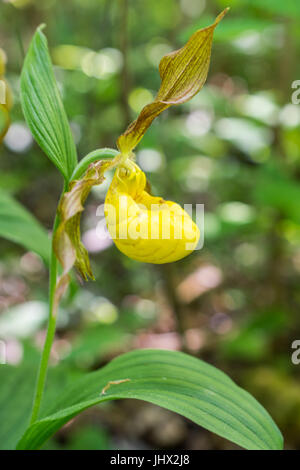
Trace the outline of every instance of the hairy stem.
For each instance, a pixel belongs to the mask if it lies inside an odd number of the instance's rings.
[[[48,364],[56,327],[56,317],[53,313],[53,304],[56,286],[57,274],[57,260],[51,243],[50,267],[49,270],[49,313],[47,333],[40,363],[36,385],[31,417],[30,424],[33,424],[37,420],[40,409],[42,399],[47,375]],[[52,240],[57,227],[58,227],[59,219],[58,215],[56,215],[53,228]]]

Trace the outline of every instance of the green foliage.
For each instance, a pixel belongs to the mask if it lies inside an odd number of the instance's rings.
[[[254,197],[256,201],[265,206],[268,206],[273,209],[277,209],[280,213],[288,217],[299,225],[300,221],[300,213],[299,209],[300,199],[300,188],[298,182],[291,178],[277,167],[265,167],[257,175]]]
[[[47,233],[37,220],[19,203],[5,192],[0,191],[0,236],[19,244],[32,251],[40,255],[46,263],[48,262],[50,250],[50,240]]]
[[[43,91],[39,80],[53,77],[49,53],[55,66],[55,76],[63,88],[63,101],[81,156],[100,146],[114,147],[117,137],[153,97],[160,84],[157,66],[163,55],[181,46],[191,33],[212,22],[217,12],[230,5],[230,13],[215,32],[211,66],[205,87],[191,102],[173,108],[153,124],[137,148],[137,161],[146,171],[153,193],[180,203],[205,203],[205,249],[171,267],[172,276],[160,269],[131,261],[112,247],[105,248],[95,239],[96,207],[103,202],[109,179],[90,193],[81,225],[91,256],[96,282],[78,285],[81,301],[74,291],[75,280],[59,314],[59,335],[53,352],[58,363],[50,372],[41,418],[59,410],[58,397],[64,387],[56,384],[51,374],[63,365],[89,373],[120,352],[141,347],[179,348],[181,343],[197,357],[208,357],[210,362],[227,371],[245,389],[253,393],[275,420],[284,435],[287,448],[300,448],[298,367],[291,362],[291,343],[300,335],[300,296],[299,139],[300,106],[291,104],[292,82],[300,77],[300,38],[297,26],[300,4],[297,0],[213,0],[209,2],[160,0],[128,2],[128,19],[117,3],[101,0],[61,2],[31,0],[16,6],[2,1],[0,20],[4,48],[8,57],[6,78],[14,93],[14,105],[10,113],[11,123],[25,124],[19,98],[19,73],[23,58],[14,31],[25,45],[39,23],[46,22],[50,46],[47,62],[51,73],[39,74],[35,79]],[[1,185],[32,210],[44,226],[51,227],[62,179],[48,158],[42,158],[38,145],[26,144],[26,135],[18,134],[14,127],[0,146]],[[35,343],[44,321],[31,328],[23,313],[29,310],[36,317],[30,301],[36,299],[47,304],[47,278],[44,268],[20,262],[18,252],[12,244],[2,243],[0,253],[1,305],[14,305],[0,316],[18,345],[20,331]],[[3,387],[4,404],[0,404],[3,429],[1,445],[13,448],[25,429],[31,395],[22,389],[30,372],[12,392],[0,384],[0,396]],[[33,105],[28,109],[38,125],[42,121],[44,134],[40,136],[61,169],[70,153],[61,148],[63,127],[49,113],[54,113],[54,101],[47,90],[50,103],[35,115]],[[191,425],[178,445],[186,448],[195,445],[195,433],[200,448],[223,449],[229,444]],[[102,420],[106,412],[103,405],[82,416],[74,425],[62,430],[50,446],[72,445],[74,428],[83,431],[89,418]],[[22,227],[14,222],[3,235],[35,251],[40,244],[31,234],[34,224],[22,223]],[[110,421],[106,425],[114,440],[124,439],[124,416],[130,403],[120,401],[108,406],[118,410],[119,430]],[[147,447],[164,448],[163,440],[153,440],[133,427],[127,442],[130,447],[136,442]],[[105,327],[101,325],[103,310],[97,307],[104,300],[112,305],[119,319]],[[37,46],[30,51],[32,59],[44,56],[46,39],[39,31],[34,40]],[[89,432],[84,443],[73,437],[79,448],[97,448],[96,434]],[[0,227],[11,225],[13,210],[5,203],[0,222]],[[95,159],[92,151],[72,172],[77,177]],[[107,395],[129,389],[130,382],[108,388]],[[7,113],[0,113],[0,130],[5,128]],[[0,374],[6,370],[17,373],[19,367],[0,366]],[[9,139],[24,144],[20,151],[9,144]],[[185,303],[180,294],[192,294],[193,300]],[[17,413],[24,413],[25,422],[17,421]],[[40,256],[49,258],[47,245]],[[140,418],[138,406],[131,419]],[[94,385],[101,392],[102,378]],[[8,420],[14,418],[20,433]],[[185,427],[185,419],[178,417],[181,426]],[[136,315],[124,315],[124,308]],[[175,328],[181,322],[184,333]],[[46,412],[52,401],[54,409]],[[31,62],[29,71],[36,72]]]
[[[40,26],[37,30],[32,41],[25,60],[21,76],[21,98],[23,111],[28,125],[36,140],[46,154],[57,167],[68,181],[77,163],[76,149],[66,115],[54,76],[46,38],[42,32]]]
[[[23,364],[22,368],[5,365],[0,365],[0,380],[1,384],[0,391],[0,419],[1,423],[0,430],[0,449],[5,450],[14,449],[17,442],[20,438],[27,427],[32,403],[33,390],[35,381],[35,372],[33,368],[27,365]]]
[[[29,422],[30,413],[32,406],[34,387],[36,380],[36,373],[39,361],[39,353],[36,348],[32,347],[29,341],[23,342],[24,357],[20,365],[16,366],[6,365],[0,364],[0,418],[1,422],[0,431],[0,449],[5,450],[15,449],[17,443],[28,426]],[[62,389],[70,382],[76,380],[80,377],[81,372],[75,369],[68,364],[63,363],[56,367],[50,368],[48,376],[47,388],[47,392],[45,396],[45,401],[51,403],[57,395],[58,391]]]
[[[271,353],[270,348],[270,344],[272,340],[288,327],[288,320],[286,315],[281,310],[270,310],[272,311],[263,312],[253,315],[240,327],[239,331],[234,332],[225,339],[221,349],[222,353],[228,358],[232,358],[248,360],[261,360],[264,358],[269,357]]]
[[[248,449],[282,449],[282,437],[278,429],[266,411],[246,392],[235,385],[225,374],[205,363],[182,353],[159,350],[142,350],[128,353],[117,358],[104,368],[87,375],[67,388],[56,401],[51,403],[42,417],[27,430],[18,445],[19,449],[37,449],[57,430],[73,417],[89,407],[108,400],[124,398],[133,398],[148,401],[181,414],[204,427]],[[108,385],[110,381],[117,381],[131,379],[122,383]],[[106,386],[106,393],[100,393]]]
[[[216,29],[214,36],[215,41],[229,41],[233,40],[237,38],[247,30],[258,31],[263,31],[267,27],[272,26],[272,22],[266,19],[256,18],[252,18],[248,16],[243,18],[233,18],[229,16],[222,24],[221,28]],[[202,28],[206,24],[212,21],[214,17],[202,15],[201,20],[190,26],[183,31],[182,30],[181,36],[182,40],[187,40],[196,28],[197,29]]]
[[[73,344],[72,350],[69,353],[64,360],[71,363],[75,362],[78,366],[93,363],[100,356],[111,353],[120,347],[125,346],[128,341],[128,334],[124,328],[117,324],[107,325],[99,324],[101,325],[93,324],[82,330]]]
[[[300,5],[298,1],[292,0],[286,0],[283,2],[280,0],[265,0],[262,2],[259,0],[247,0],[248,5],[252,7],[256,7],[267,11],[274,14],[281,14],[281,15],[294,17],[300,14]]]
[[[43,446],[43,450],[105,450],[110,448],[109,436],[105,430],[101,429],[97,426],[87,425],[89,426],[82,427],[74,431],[74,432],[70,437],[70,441],[66,443],[57,443],[50,440]]]

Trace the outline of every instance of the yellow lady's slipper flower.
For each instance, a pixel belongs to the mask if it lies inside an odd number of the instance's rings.
[[[130,159],[133,150],[140,141],[154,119],[171,106],[183,103],[191,99],[204,85],[208,71],[214,30],[227,12],[227,7],[216,19],[212,25],[195,32],[182,48],[163,57],[159,65],[161,84],[158,92],[153,101],[144,107],[137,118],[117,140],[117,145],[120,151],[119,163],[105,201],[105,214],[109,232],[119,250],[131,258],[141,261],[158,264],[176,261],[186,256],[194,250],[198,242],[200,234],[199,230],[187,213],[176,203],[151,196],[146,189],[146,176]]]
[[[157,264],[172,262],[185,257],[195,249],[199,239],[200,233],[198,228],[187,213],[177,204],[149,194],[146,189],[146,177],[144,173],[136,164],[129,160],[126,165],[117,168],[105,200],[105,215],[109,232],[119,250],[129,257],[139,261]]]
[[[186,256],[196,248],[200,235],[199,230],[186,211],[177,204],[151,195],[147,187],[145,174],[141,170],[131,159],[132,152],[141,140],[154,119],[171,106],[187,102],[203,87],[207,77],[210,61],[212,43],[214,30],[227,12],[227,8],[217,16],[213,24],[194,33],[183,47],[163,57],[159,65],[161,84],[154,101],[144,106],[139,115],[118,138],[117,146],[120,153],[112,160],[92,160],[83,176],[72,180],[59,205],[60,224],[55,234],[54,247],[56,255],[63,268],[63,272],[58,281],[58,290],[61,296],[67,285],[71,268],[75,265],[84,279],[93,278],[88,253],[80,239],[80,218],[84,207],[84,203],[92,187],[103,182],[105,173],[108,169],[117,168],[105,200],[105,213],[108,229],[119,250],[131,258],[140,261],[158,264],[176,261]]]

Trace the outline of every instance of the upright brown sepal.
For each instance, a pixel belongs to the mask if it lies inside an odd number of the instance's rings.
[[[155,118],[165,110],[171,106],[183,103],[191,99],[203,86],[207,77],[210,61],[213,33],[215,28],[225,15],[229,9],[228,7],[218,16],[212,25],[197,31],[193,34],[185,45],[180,49],[164,56],[159,65],[159,70],[161,81],[161,85],[157,95],[153,102],[144,107],[136,120],[130,124],[126,131],[118,138],[117,143],[119,149],[122,154],[129,154],[137,145]]]

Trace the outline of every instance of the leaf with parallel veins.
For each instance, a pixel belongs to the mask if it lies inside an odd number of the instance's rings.
[[[66,182],[69,182],[70,178],[77,163],[77,155],[76,148],[62,100],[54,74],[46,37],[42,32],[44,25],[38,27],[27,52],[22,71],[20,84],[21,88],[21,103],[26,122],[32,133],[36,141],[48,157],[56,166],[64,176]]]

